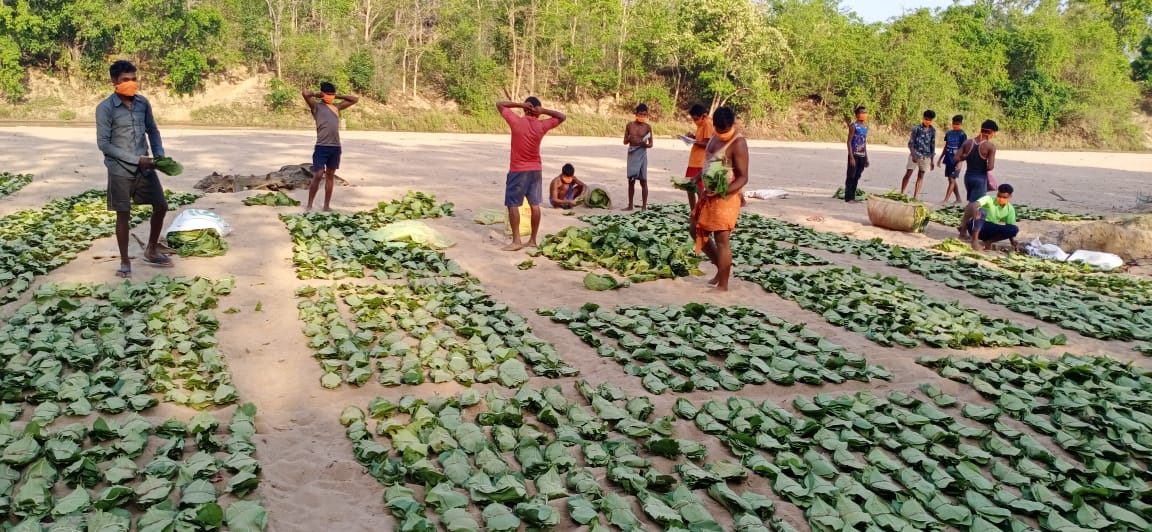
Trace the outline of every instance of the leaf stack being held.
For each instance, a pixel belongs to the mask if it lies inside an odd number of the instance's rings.
[[[728,390],[737,392],[746,385],[774,383],[779,385],[841,383],[851,379],[866,382],[872,378],[891,379],[891,374],[881,367],[867,365],[863,355],[851,353],[798,324],[793,324],[750,308],[693,304],[682,306],[620,307],[614,310],[603,309],[593,304],[587,304],[577,312],[561,309],[539,311],[556,322],[564,324],[603,357],[614,359],[625,367],[625,372],[642,379],[643,386],[651,393]]]
[[[726,197],[730,181],[730,176],[731,172],[723,163],[723,161],[712,161],[699,176],[704,184],[706,190],[715,193],[721,197]]]

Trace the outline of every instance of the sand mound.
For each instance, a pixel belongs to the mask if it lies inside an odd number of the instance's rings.
[[[308,187],[313,177],[310,163],[283,166],[277,171],[261,176],[223,175],[215,172],[199,181],[194,187],[207,193],[218,192],[236,192],[246,190],[289,190]],[[336,175],[336,183],[341,186],[348,186],[347,181]]]
[[[1066,250],[1075,250],[1079,249],[1109,252],[1117,255],[1128,261],[1152,257],[1152,215],[1141,215],[1127,218],[1118,222],[1109,222],[1103,221],[1086,224],[1065,230],[1059,237],[1060,246]]]

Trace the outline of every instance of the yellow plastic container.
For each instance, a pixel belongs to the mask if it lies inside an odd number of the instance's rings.
[[[519,232],[520,236],[527,236],[531,235],[531,217],[532,215],[531,208],[526,198],[518,209],[519,215]],[[510,221],[506,219],[504,224],[505,228],[505,235],[512,236],[512,230]]]

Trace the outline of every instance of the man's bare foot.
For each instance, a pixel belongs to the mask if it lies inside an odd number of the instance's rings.
[[[630,205],[630,206],[627,207],[621,210],[625,211],[630,211],[634,210],[634,207]]]
[[[728,287],[726,286],[720,286],[718,285],[713,287],[708,290],[709,293],[721,293],[728,292]]]
[[[537,248],[538,246],[537,242],[533,239],[531,239],[523,246],[526,248]]]
[[[312,212],[313,208],[311,205],[307,205],[305,209],[305,212]]]
[[[648,207],[645,205],[644,204],[641,208],[641,210],[646,211],[648,210]]]
[[[332,210],[329,206],[325,206],[322,208],[322,212],[332,212]]]
[[[500,249],[504,251],[512,251],[512,252],[521,250],[525,247],[523,243],[518,241],[513,241],[512,243]]]

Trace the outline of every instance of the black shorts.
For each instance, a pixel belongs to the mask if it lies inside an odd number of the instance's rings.
[[[139,170],[137,175],[128,177],[108,175],[107,205],[108,211],[123,212],[129,212],[133,204],[167,208],[167,204],[163,189],[156,170]]]
[[[338,146],[316,145],[314,149],[312,171],[315,172],[326,170],[334,171],[339,168],[342,154],[342,148]]]

